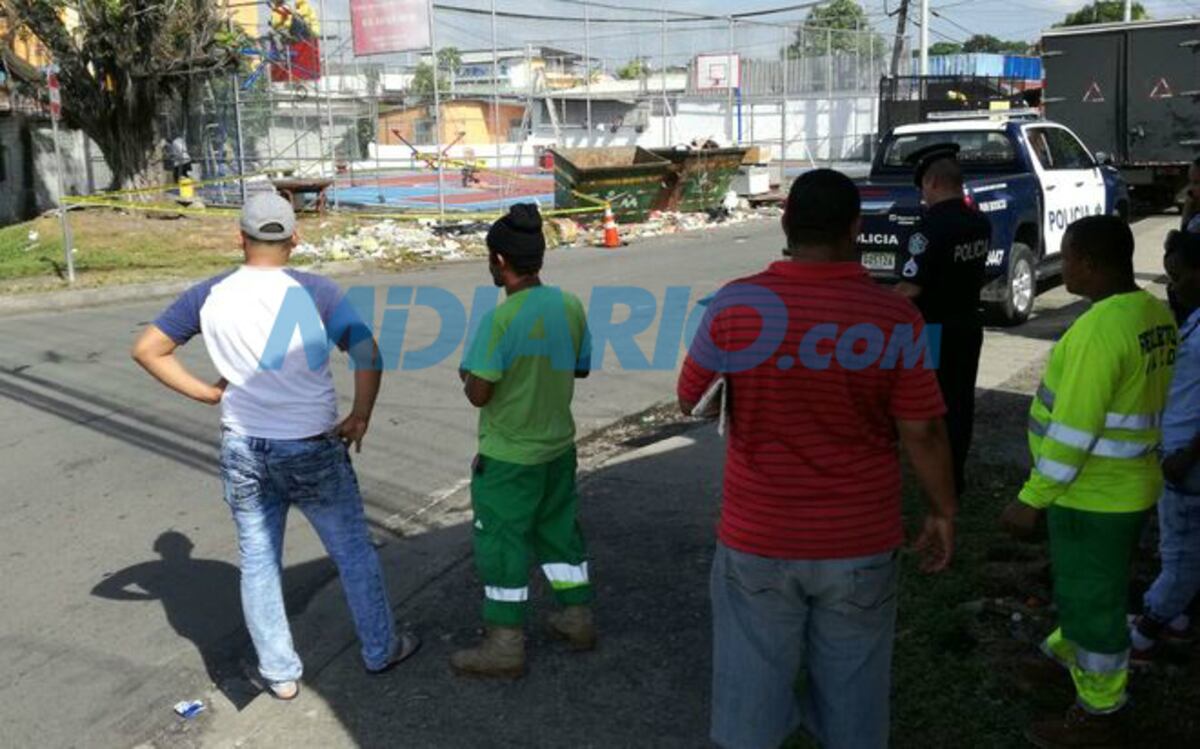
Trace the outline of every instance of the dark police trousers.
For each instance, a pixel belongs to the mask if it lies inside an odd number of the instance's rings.
[[[937,377],[947,409],[946,422],[952,454],[956,492],[961,497],[965,484],[964,469],[971,442],[974,422],[975,388],[983,337],[982,327],[977,325],[943,325]]]

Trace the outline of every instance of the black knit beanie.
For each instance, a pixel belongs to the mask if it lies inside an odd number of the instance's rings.
[[[518,266],[532,264],[534,260],[538,266],[546,251],[546,243],[543,231],[543,223],[537,205],[532,203],[519,203],[513,205],[508,213],[493,224],[486,237],[486,244],[490,251],[503,255]]]

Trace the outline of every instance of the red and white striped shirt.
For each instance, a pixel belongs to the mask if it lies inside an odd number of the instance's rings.
[[[719,537],[730,548],[762,556],[791,559],[820,559],[865,556],[893,549],[904,543],[901,516],[901,477],[895,421],[939,418],[946,413],[934,370],[926,367],[924,357],[916,367],[906,367],[903,356],[891,369],[876,361],[860,369],[846,369],[841,362],[856,366],[846,354],[862,354],[869,347],[865,340],[835,356],[837,341],[851,325],[873,325],[888,341],[898,325],[906,338],[921,334],[924,323],[913,303],[874,282],[858,263],[808,263],[781,260],[760,274],[731,282],[717,294],[703,323],[712,340],[697,334],[678,380],[678,395],[684,401],[697,402],[718,373],[699,362],[716,367],[714,356],[748,349],[765,329],[777,325],[782,341],[768,359],[748,370],[724,374],[730,387],[731,411]],[[783,303],[772,310],[755,301],[771,293]],[[786,309],[786,320],[776,318]]]

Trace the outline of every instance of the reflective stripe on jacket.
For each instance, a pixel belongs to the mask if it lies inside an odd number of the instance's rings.
[[[1022,501],[1038,508],[1054,504],[1095,512],[1134,512],[1148,508],[1156,502],[1162,485],[1158,454],[1164,408],[1169,390],[1177,343],[1177,330],[1169,309],[1150,294],[1140,291],[1112,296],[1092,306],[1067,331],[1053,349],[1029,416],[1029,440],[1034,466],[1019,496]]]

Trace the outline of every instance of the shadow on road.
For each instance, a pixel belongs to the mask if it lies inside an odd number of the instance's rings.
[[[240,710],[256,696],[257,691],[243,679],[241,661],[255,662],[245,625],[240,602],[240,573],[236,566],[220,560],[193,557],[194,544],[187,535],[174,531],[166,531],[157,538],[152,548],[160,558],[133,565],[106,577],[91,590],[93,596],[114,601],[133,602],[157,601],[161,603],[168,623],[180,637],[191,642],[199,652],[211,682]],[[285,600],[290,616],[302,612],[308,601],[336,572],[332,562],[324,558],[286,568],[284,575]]]

